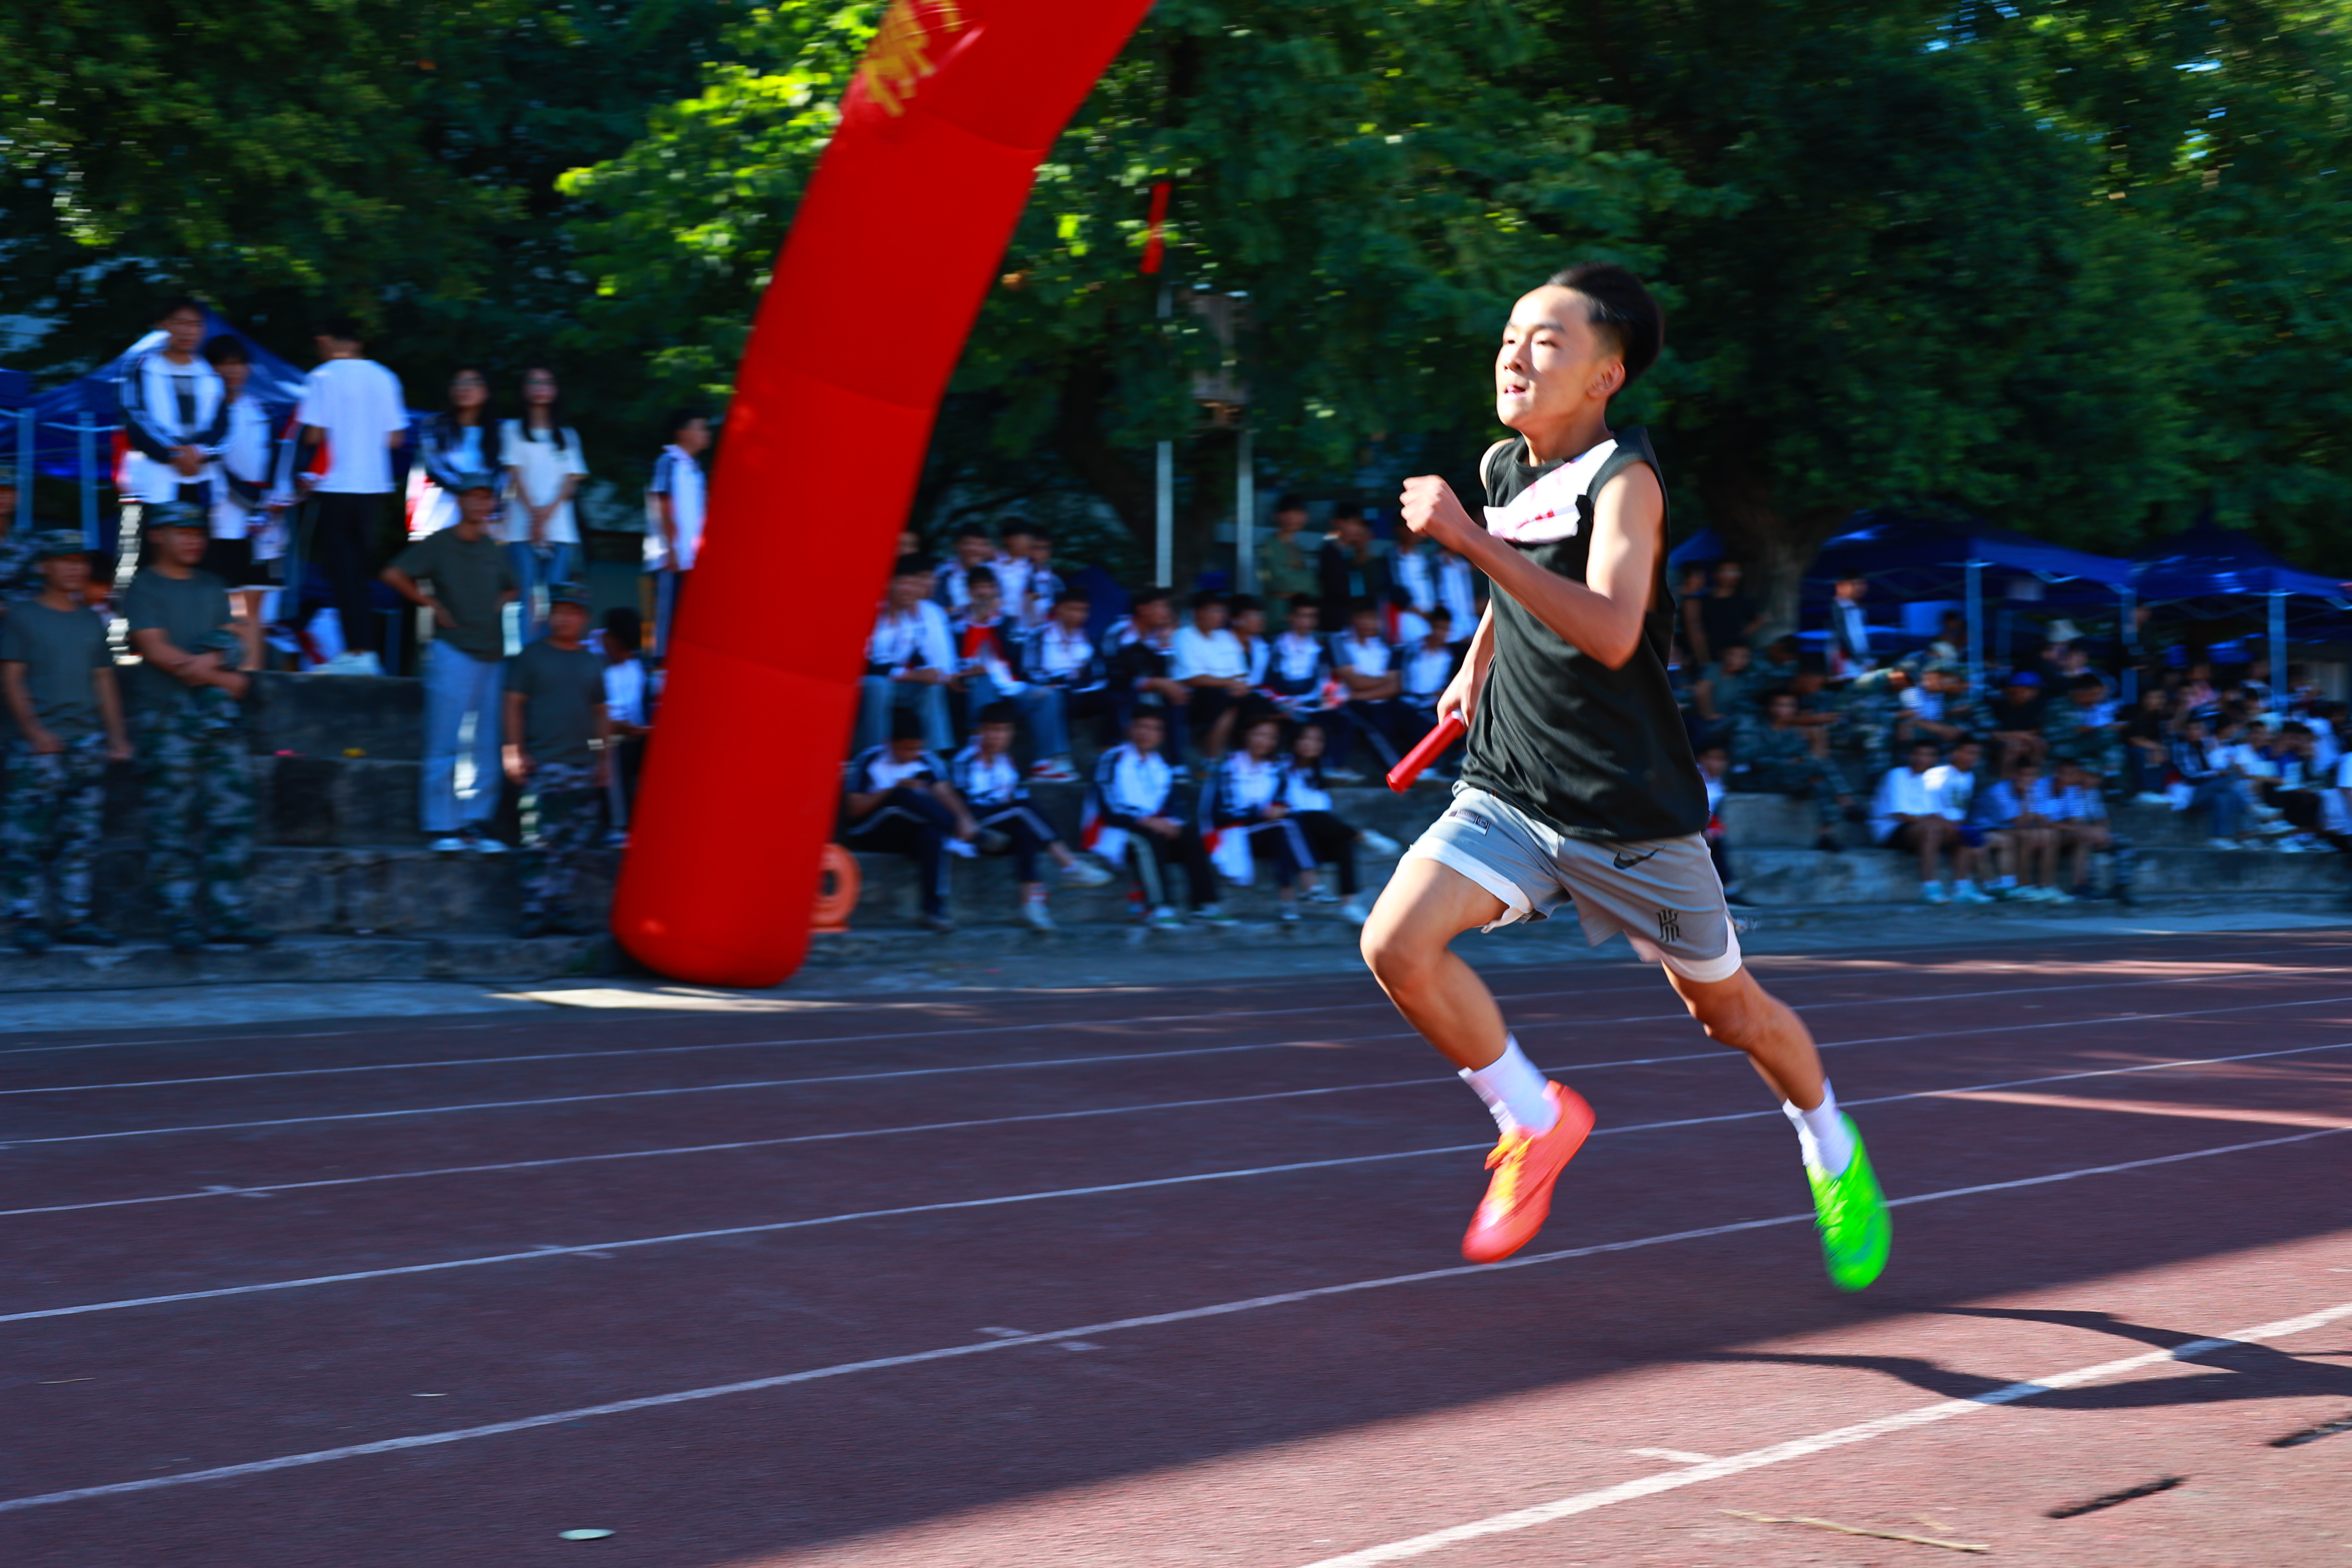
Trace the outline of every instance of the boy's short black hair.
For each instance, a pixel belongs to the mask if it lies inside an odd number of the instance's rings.
[[[1244,594],[1232,595],[1228,603],[1230,611],[1236,617],[1250,611],[1263,609],[1263,604],[1255,595]]]
[[[892,574],[894,578],[927,575],[931,570],[930,563],[923,556],[917,554],[908,554],[898,557],[893,566]]]
[[[1091,602],[1088,595],[1080,588],[1067,587],[1058,593],[1053,602],[1053,606],[1057,608],[1065,605],[1073,603],[1090,605]]]
[[[1589,323],[1611,343],[1623,362],[1628,387],[1657,361],[1664,341],[1664,312],[1644,285],[1629,269],[1612,264],[1585,262],[1554,274],[1547,283],[1576,291],[1591,301]]]
[[[1192,598],[1192,607],[1195,610],[1214,606],[1221,606],[1226,604],[1225,595],[1216,590],[1204,589],[1195,593]]]
[[[968,523],[958,526],[953,531],[952,539],[958,542],[971,538],[990,540],[991,536],[988,530],[983,526],[976,523]]]
[[[1307,504],[1302,497],[1295,493],[1284,493],[1277,500],[1273,509],[1276,514],[1295,510],[1303,511],[1307,510]]]
[[[706,411],[698,408],[680,407],[670,411],[664,418],[661,432],[665,444],[674,444],[677,436],[688,424],[708,417]]]
[[[1366,597],[1354,597],[1347,602],[1345,613],[1352,619],[1356,616],[1370,612],[1376,612],[1379,607],[1372,599]]]
[[[347,314],[331,314],[321,319],[316,328],[316,335],[335,341],[360,343],[364,342],[362,331],[356,319]]]
[[[968,570],[965,579],[967,590],[983,582],[992,586],[1000,585],[997,575],[991,567],[976,566]]]
[[[1009,725],[1014,723],[1014,707],[1008,701],[1000,700],[988,703],[980,710],[974,720],[976,725],[1002,723]]]
[[[192,296],[182,294],[166,298],[156,310],[153,319],[159,322],[184,310],[194,311],[202,317],[205,312],[203,304]]]
[[[1294,614],[1302,610],[1312,610],[1319,612],[1320,603],[1314,595],[1303,593],[1292,595],[1287,604],[1287,611]]]
[[[1454,619],[1451,608],[1442,604],[1433,605],[1431,609],[1423,618],[1433,625],[1438,620],[1443,619],[1450,625]]]
[[[1000,536],[1008,539],[1016,535],[1034,536],[1038,532],[1037,525],[1025,517],[1016,515],[1003,521],[999,529]]]
[[[641,613],[634,607],[623,605],[608,609],[603,617],[602,629],[618,637],[626,646],[636,647],[641,644],[643,628]]]
[[[2089,689],[2105,691],[2105,682],[2096,674],[2085,671],[2070,678],[2068,688],[2071,692]]]
[[[1365,515],[1364,509],[1360,503],[1345,501],[1334,504],[1329,520],[1334,525],[1346,521],[1362,521]]]
[[[896,709],[891,714],[889,736],[891,742],[925,739],[925,728],[922,715],[910,709]]]
[[[232,333],[219,333],[208,339],[203,346],[203,356],[208,364],[215,367],[227,363],[250,363],[250,356],[242,341]]]
[[[1168,602],[1171,597],[1170,592],[1163,588],[1153,587],[1137,590],[1130,597],[1130,613],[1151,604]]]

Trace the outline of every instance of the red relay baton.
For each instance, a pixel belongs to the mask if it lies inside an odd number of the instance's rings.
[[[1410,751],[1386,775],[1387,785],[1393,791],[1402,793],[1410,789],[1423,772],[1443,752],[1466,732],[1466,725],[1458,713],[1451,713],[1433,730]]]

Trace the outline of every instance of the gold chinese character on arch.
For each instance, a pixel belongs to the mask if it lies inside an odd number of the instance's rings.
[[[935,74],[937,68],[928,53],[934,41],[934,26],[942,33],[959,32],[966,26],[956,0],[893,0],[856,73],[871,99],[892,116],[902,114],[920,79]]]

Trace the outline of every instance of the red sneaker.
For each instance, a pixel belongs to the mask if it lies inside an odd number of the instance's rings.
[[[1559,1114],[1551,1129],[1539,1136],[1520,1131],[1505,1135],[1486,1160],[1487,1168],[1496,1173],[1464,1238],[1463,1254],[1470,1262],[1495,1263],[1513,1255],[1535,1237],[1548,1217],[1553,1187],[1566,1164],[1579,1150],[1595,1122],[1591,1108],[1577,1094],[1552,1081],[1545,1092]]]

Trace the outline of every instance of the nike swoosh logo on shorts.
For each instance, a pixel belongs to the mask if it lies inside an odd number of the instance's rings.
[[[1616,854],[1613,858],[1614,868],[1626,869],[1643,862],[1658,854],[1660,850],[1653,849],[1645,854],[1635,856],[1630,856],[1621,852]]]

